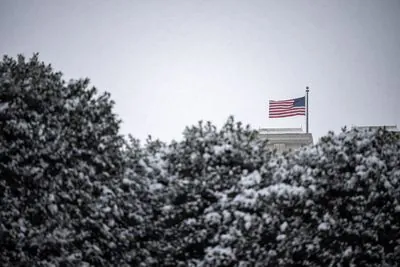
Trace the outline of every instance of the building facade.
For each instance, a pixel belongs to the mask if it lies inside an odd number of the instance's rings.
[[[271,149],[276,149],[280,153],[284,151],[294,150],[305,146],[313,144],[313,137],[311,133],[306,133],[300,128],[261,128],[258,132],[260,138],[269,140],[268,141],[267,147]],[[389,126],[353,126],[351,127],[362,131],[365,130],[365,131],[372,130],[380,128],[384,128],[389,131],[400,133],[400,130],[394,125]]]
[[[306,133],[300,128],[266,128],[262,129],[259,129],[259,134],[260,138],[267,139],[268,141],[267,147],[272,149],[276,149],[280,153],[284,151],[294,150],[299,148],[303,146],[312,145],[313,143],[313,137],[311,133]]]

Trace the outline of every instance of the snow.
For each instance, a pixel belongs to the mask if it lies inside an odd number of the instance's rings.
[[[122,179],[122,183],[126,185],[129,185],[135,183],[129,179],[125,177]]]
[[[282,232],[286,231],[287,227],[288,229],[288,224],[286,221],[280,225],[280,229]]]
[[[196,160],[197,156],[197,154],[193,152],[192,152],[190,156],[190,158],[192,161]]]
[[[0,112],[5,110],[8,109],[9,105],[9,103],[7,102],[3,103],[5,102],[0,102]]]
[[[71,110],[75,109],[78,105],[80,101],[80,99],[79,98],[75,98],[73,99],[69,99],[65,101],[65,106],[64,106],[67,110]]]
[[[330,227],[328,223],[324,222],[322,224],[321,222],[318,226],[318,230],[322,231],[326,231],[330,229]]]
[[[287,184],[282,183],[278,183],[262,189],[257,192],[260,196],[267,197],[271,196],[271,194],[276,194],[279,196],[292,195],[296,196],[303,195],[305,192],[305,188],[301,186],[294,186]]]
[[[314,201],[313,201],[309,199],[305,201],[307,202],[305,203],[306,207],[309,207],[315,204]]]
[[[252,220],[250,215],[249,214],[245,214],[244,218],[245,224],[244,226],[246,230],[249,230],[251,228],[252,224]]]
[[[213,224],[217,224],[221,221],[221,217],[219,213],[215,212],[212,212],[205,215],[205,222],[208,223]]]
[[[58,209],[57,205],[56,204],[52,204],[48,206],[49,209],[52,214],[53,214],[57,213]]]
[[[277,236],[276,239],[277,241],[281,241],[285,239],[286,239],[286,235],[285,234],[281,234]]]
[[[217,255],[219,255],[228,258],[235,258],[234,254],[231,248],[230,247],[226,247],[216,246],[214,247],[210,247],[206,248],[206,258],[211,259]]]
[[[223,219],[223,223],[225,223],[231,221],[232,218],[231,213],[226,210],[223,210],[222,213]]]
[[[256,199],[255,195],[247,195],[239,194],[233,199],[233,203],[235,203],[239,205],[244,205],[242,206],[250,207],[254,205],[256,201]]]
[[[208,161],[211,157],[211,155],[207,153],[204,153],[203,155],[203,159],[206,161]]]
[[[110,194],[111,195],[115,195],[113,191],[107,186],[103,185],[102,188],[103,193],[106,195]]]
[[[4,94],[16,94],[11,108],[0,103],[0,111],[6,111],[11,119],[3,123],[0,139],[0,177],[1,200],[0,211],[0,238],[3,244],[0,259],[4,266],[28,265],[59,266],[283,266],[356,265],[367,266],[366,258],[374,261],[373,266],[396,265],[400,256],[400,251],[395,248],[400,239],[399,230],[400,144],[398,139],[381,131],[373,133],[344,132],[337,135],[330,133],[317,144],[283,155],[276,155],[265,148],[261,140],[252,138],[254,132],[248,126],[244,127],[230,118],[220,130],[211,124],[189,127],[181,141],[168,143],[150,140],[143,145],[137,140],[125,140],[118,135],[119,129],[108,95],[96,96],[83,80],[67,84],[35,60],[29,63],[20,60],[1,63],[0,85],[8,83],[13,90]],[[20,76],[27,82],[32,77],[38,89],[22,90]],[[25,103],[26,99],[43,104],[45,112]]]
[[[255,171],[250,174],[245,176],[242,176],[241,180],[240,180],[239,184],[245,187],[248,187],[253,186],[260,183],[261,179],[260,173],[257,171]]]
[[[350,257],[353,251],[352,247],[349,246],[343,253],[343,256],[346,257]]]
[[[82,254],[81,252],[78,252],[71,254],[68,256],[67,257],[68,260],[71,261],[77,260],[82,258]]]
[[[139,160],[139,165],[145,168],[146,172],[150,173],[154,171],[153,170],[149,165],[148,167],[148,164],[142,159]]]
[[[220,155],[226,151],[229,150],[233,149],[232,148],[232,146],[227,144],[223,144],[225,145],[217,145],[213,147],[214,154],[216,155]]]

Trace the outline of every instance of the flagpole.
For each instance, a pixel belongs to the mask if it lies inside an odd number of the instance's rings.
[[[309,88],[307,85],[306,90],[306,133],[309,133]]]

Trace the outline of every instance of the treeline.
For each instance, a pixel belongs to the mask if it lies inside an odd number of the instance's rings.
[[[131,137],[125,138],[119,134],[120,121],[113,111],[114,104],[108,93],[99,95],[87,79],[65,82],[60,74],[34,56],[30,59],[4,57],[0,64],[0,261],[2,266],[299,266],[398,266],[400,261],[400,144],[398,135],[384,130],[365,132],[343,130],[340,134],[329,133],[315,145],[279,155],[267,149],[264,141],[257,138],[257,132],[230,117],[220,130],[208,122],[185,128],[182,141],[166,143],[150,138],[143,144]]]

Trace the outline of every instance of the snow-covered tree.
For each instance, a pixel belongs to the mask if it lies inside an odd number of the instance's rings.
[[[210,217],[209,211],[216,205],[227,198],[227,194],[234,194],[238,189],[238,184],[243,174],[252,174],[256,176],[258,171],[269,158],[272,153],[265,149],[265,142],[257,138],[257,133],[248,126],[243,127],[241,123],[236,123],[231,116],[220,131],[209,122],[204,125],[201,121],[197,126],[187,127],[184,133],[184,139],[178,143],[170,144],[164,165],[167,170],[167,187],[164,192],[165,198],[160,209],[161,216],[155,222],[155,228],[160,230],[161,235],[157,236],[158,258],[162,259],[162,264],[166,266],[185,266],[189,264],[194,264],[204,257],[208,246],[220,241],[212,239],[220,229],[208,221]]]
[[[96,88],[90,88],[88,79],[65,82],[60,72],[54,72],[51,66],[39,61],[37,54],[27,61],[22,55],[15,59],[5,56],[0,64],[0,215],[1,246],[0,251],[2,265],[46,265],[65,263],[84,262],[100,265],[105,262],[106,257],[113,257],[112,253],[107,255],[107,247],[113,246],[101,220],[104,215],[101,209],[109,209],[108,200],[113,193],[107,187],[121,177],[123,169],[121,150],[123,139],[118,134],[119,122],[112,110],[114,104],[107,93],[97,97]],[[118,206],[112,212],[118,213]]]
[[[36,54],[29,61],[20,55],[16,60],[5,56],[0,65],[0,261],[2,266],[276,266],[400,266],[400,135],[381,129],[375,131],[343,130],[340,134],[329,133],[315,145],[281,154],[268,150],[255,131],[230,117],[220,130],[209,122],[185,128],[183,140],[167,144],[149,137],[143,145],[131,136],[126,141],[118,133],[119,121],[113,111],[113,104],[108,93],[99,96],[87,79],[65,82],[61,74],[38,60]]]
[[[397,135],[383,130],[375,132],[358,132],[354,130],[335,135],[331,132],[317,144],[294,152],[268,158],[252,172],[243,172],[236,176],[233,172],[225,178],[234,180],[231,187],[214,189],[211,185],[204,188],[215,197],[210,203],[206,203],[198,196],[192,184],[174,190],[187,195],[177,204],[173,202],[166,216],[175,216],[170,239],[168,243],[179,250],[173,250],[176,254],[170,258],[172,265],[187,265],[191,263],[198,266],[397,266],[400,258],[400,214],[399,210],[400,192],[399,176],[400,170],[400,143]],[[175,242],[172,236],[176,236],[179,241]]]
[[[397,266],[400,256],[399,215],[400,188],[399,179],[400,146],[398,135],[382,130],[372,132],[345,131],[337,135],[330,133],[317,144],[289,153],[278,155],[264,149],[265,145],[239,126],[235,127],[231,118],[219,132],[211,124],[194,126],[186,129],[183,141],[171,144],[163,164],[168,171],[163,193],[164,200],[152,207],[161,213],[153,226],[156,231],[150,252],[155,263],[165,266]]]
[[[400,259],[400,153],[400,143],[397,134],[381,129],[377,131],[361,132],[356,130],[344,131],[338,135],[331,133],[326,136],[316,146],[299,150],[287,159],[285,168],[289,171],[286,177],[287,182],[300,186],[304,190],[303,197],[295,202],[280,202],[278,207],[282,214],[276,224],[286,223],[285,231],[281,232],[286,236],[277,245],[276,250],[278,255],[285,260],[285,265],[311,266],[398,266]]]

